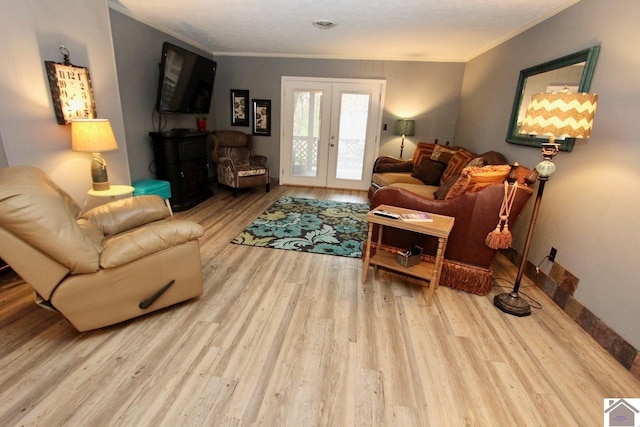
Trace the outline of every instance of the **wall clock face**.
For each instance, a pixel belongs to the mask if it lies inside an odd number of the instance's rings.
[[[96,118],[96,113],[94,99],[90,80],[89,71],[86,67],[82,67],[50,61],[45,61],[46,69],[51,91],[56,116],[58,124],[69,124],[72,119],[81,118]]]

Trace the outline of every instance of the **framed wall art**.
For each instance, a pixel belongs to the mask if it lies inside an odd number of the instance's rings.
[[[271,100],[259,99],[252,99],[253,109],[253,135],[271,136]]]
[[[248,113],[249,94],[248,90],[232,89],[230,90],[231,98],[231,126],[249,126],[249,111]]]
[[[66,61],[62,63],[50,61],[45,61],[45,66],[57,121],[60,125],[70,124],[72,119],[90,119],[96,117],[96,112],[89,72],[88,68],[74,65]]]

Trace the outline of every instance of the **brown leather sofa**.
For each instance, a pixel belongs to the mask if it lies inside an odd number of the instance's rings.
[[[504,183],[493,184],[474,192],[466,192],[455,197],[444,200],[433,200],[399,187],[386,186],[375,191],[371,200],[371,210],[383,204],[455,217],[455,223],[448,240],[440,283],[449,287],[480,295],[488,293],[492,285],[491,263],[497,250],[489,248],[485,243],[487,235],[496,228],[505,192]],[[392,233],[383,233],[382,248],[407,250],[415,245],[424,247],[425,259],[432,260],[437,247],[437,239],[432,238],[400,230],[396,230]],[[529,184],[535,182],[535,177],[531,179],[531,171],[521,166],[516,166],[510,176],[515,180],[516,175],[519,184],[509,217],[508,225],[513,226],[533,191]]]
[[[430,199],[436,199],[438,190],[460,174],[464,168],[469,166],[508,165],[507,159],[500,153],[491,150],[481,155],[475,154],[461,147],[452,147],[440,144],[435,139],[435,142],[419,142],[410,160],[403,160],[388,156],[382,156],[377,158],[374,164],[371,184],[368,195],[370,199],[375,191],[386,186],[398,187],[423,196]],[[433,167],[439,168],[434,171]]]
[[[21,166],[0,169],[0,256],[35,290],[37,303],[60,312],[78,331],[94,329],[124,321],[197,296],[202,293],[201,261],[198,238],[203,235],[203,228],[198,224],[173,218],[161,197],[151,195],[129,198],[111,202],[82,213],[77,203],[42,171],[34,167]]]

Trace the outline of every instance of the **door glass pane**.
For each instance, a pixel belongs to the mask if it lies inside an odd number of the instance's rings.
[[[336,176],[337,179],[361,180],[363,175],[363,167],[369,104],[370,95],[366,94],[353,94],[343,93],[341,97],[340,118]]]
[[[322,91],[294,91],[293,143],[292,150],[292,163],[291,167],[292,175],[316,177],[318,173],[318,143],[320,136],[320,117],[322,98]]]

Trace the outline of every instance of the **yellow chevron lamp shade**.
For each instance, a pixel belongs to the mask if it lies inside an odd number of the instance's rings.
[[[520,133],[534,135],[546,135],[551,136],[550,143],[554,143],[556,137],[589,138],[593,124],[598,95],[589,93],[540,93],[533,96],[527,110],[526,116],[520,129]]]

